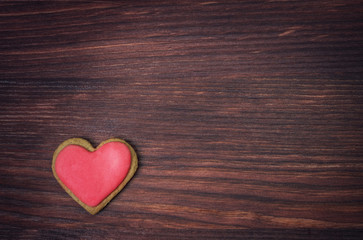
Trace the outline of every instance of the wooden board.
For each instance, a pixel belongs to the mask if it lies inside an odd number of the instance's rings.
[[[113,238],[134,239],[218,239],[226,238],[295,239],[360,239],[363,234],[363,30],[363,7],[361,1],[219,1],[111,1],[87,3],[75,2],[20,2],[4,1],[0,5],[0,238],[32,239],[63,239],[75,238],[96,239]],[[59,144],[71,137],[84,137],[95,146],[109,138],[116,137],[127,140],[136,149],[139,159],[139,168],[135,176],[122,192],[99,214],[92,216],[71,199],[53,177],[51,167],[53,153]]]

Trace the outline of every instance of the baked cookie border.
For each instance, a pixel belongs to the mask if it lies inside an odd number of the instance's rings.
[[[102,142],[95,148],[94,148],[90,142],[82,138],[72,138],[65,141],[58,146],[53,155],[52,166],[52,170],[53,174],[57,181],[66,192],[80,205],[91,214],[94,215],[104,208],[108,204],[126,185],[131,179],[134,175],[138,167],[138,160],[137,155],[135,151],[130,144],[129,144],[124,140],[117,138],[111,138]],[[120,142],[126,145],[130,151],[131,155],[131,162],[129,171],[124,179],[117,188],[113,191],[100,203],[94,207],[89,206],[81,201],[77,196],[75,196],[67,186],[65,186],[58,176],[55,169],[55,164],[58,154],[66,147],[70,145],[77,145],[82,147],[91,152],[94,152],[105,144],[111,142]]]

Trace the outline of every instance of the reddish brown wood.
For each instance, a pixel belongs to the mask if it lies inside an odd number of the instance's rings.
[[[296,239],[358,239],[362,237],[363,221],[363,106],[363,5],[358,1],[217,1],[116,1],[86,3],[76,2],[19,2],[5,1],[0,3],[0,238],[90,238],[175,239],[267,238]],[[84,137],[95,145],[111,137],[119,137],[131,143],[138,153],[140,167],[132,182],[97,216],[89,215],[61,189],[52,175],[51,164],[53,152],[60,143],[71,137]]]

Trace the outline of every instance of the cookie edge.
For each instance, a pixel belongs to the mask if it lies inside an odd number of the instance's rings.
[[[129,143],[122,139],[116,138],[111,138],[101,142],[95,149],[90,142],[82,138],[72,138],[66,140],[59,145],[55,151],[53,155],[52,166],[52,170],[53,174],[57,181],[66,192],[80,205],[91,214],[94,215],[100,211],[120,192],[126,185],[131,179],[134,175],[138,167],[138,160],[137,155],[135,151]],[[131,162],[129,171],[124,179],[117,188],[113,191],[100,203],[96,206],[92,207],[84,203],[76,196],[72,192],[60,179],[57,174],[55,168],[55,163],[58,155],[63,149],[69,145],[77,145],[82,147],[91,152],[94,152],[105,144],[110,142],[121,142],[127,146],[131,154]]]

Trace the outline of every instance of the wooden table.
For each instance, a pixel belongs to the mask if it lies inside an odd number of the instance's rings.
[[[240,238],[275,239],[361,239],[363,232],[363,9],[361,1],[167,1],[39,2],[28,3],[5,1],[0,3],[0,187],[0,238],[31,239],[110,239],[236,239]],[[132,181],[103,211],[94,216],[90,215],[63,191],[52,175],[51,166],[53,152],[62,141],[74,137],[82,137],[89,140],[94,146],[111,137],[126,139],[138,152],[140,168]]]

